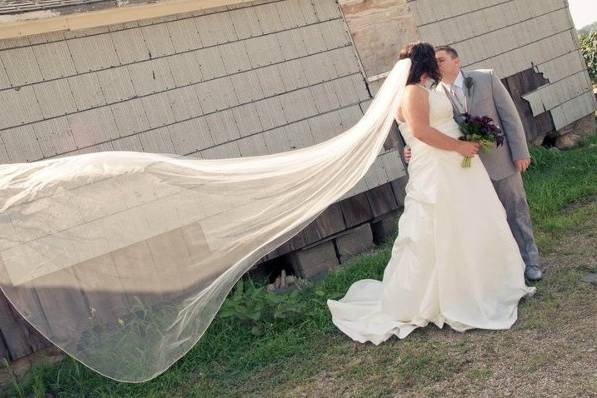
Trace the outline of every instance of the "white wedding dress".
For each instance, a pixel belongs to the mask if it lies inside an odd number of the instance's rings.
[[[492,329],[508,329],[517,320],[517,305],[522,296],[534,294],[534,288],[526,287],[524,277],[524,264],[507,222],[505,211],[495,192],[486,170],[477,155],[473,160],[470,168],[461,168],[462,156],[455,152],[438,149],[414,138],[406,124],[401,124],[401,130],[407,143],[412,149],[404,212],[399,221],[399,235],[394,244],[391,258],[385,270],[382,281],[367,279],[358,281],[350,287],[344,298],[338,301],[328,300],[328,305],[335,325],[353,340],[378,344],[395,335],[402,339],[414,330],[431,322],[442,328],[445,322],[454,329],[461,332],[471,328]],[[429,90],[430,125],[449,137],[458,138],[461,134],[453,118],[452,107],[444,92]]]

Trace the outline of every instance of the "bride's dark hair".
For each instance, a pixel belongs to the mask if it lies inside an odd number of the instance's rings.
[[[419,83],[423,74],[426,74],[437,83],[441,80],[441,76],[436,58],[435,57],[435,49],[431,44],[423,42],[415,42],[407,45],[400,51],[399,59],[403,59],[410,58],[412,62],[409,75],[407,80],[407,84],[415,84]]]

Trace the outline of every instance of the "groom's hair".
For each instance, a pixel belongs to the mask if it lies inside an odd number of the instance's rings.
[[[459,57],[458,52],[453,48],[449,46],[445,45],[443,46],[439,46],[435,47],[435,51],[437,52],[440,51],[444,51],[450,55],[452,59],[457,58]]]

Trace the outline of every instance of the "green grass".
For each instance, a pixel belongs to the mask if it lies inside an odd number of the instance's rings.
[[[549,251],[557,240],[558,234],[577,225],[588,216],[591,210],[584,208],[574,211],[574,206],[595,200],[597,196],[597,135],[592,135],[573,150],[564,151],[542,148],[536,148],[532,149],[533,164],[524,177],[527,196],[536,233],[536,238],[542,251]]]
[[[287,395],[317,395],[331,384],[338,387],[338,395],[357,396],[383,396],[399,390],[432,385],[462,376],[466,383],[484,383],[495,374],[501,347],[517,343],[511,334],[483,331],[460,334],[447,330],[436,333],[435,327],[426,328],[402,341],[393,339],[377,347],[371,345],[353,346],[332,324],[326,304],[327,298],[340,298],[354,281],[365,278],[380,278],[391,253],[391,241],[371,254],[358,257],[314,286],[301,290],[297,300],[308,308],[300,319],[271,319],[262,326],[260,335],[255,335],[247,323],[234,318],[217,317],[197,346],[164,374],[149,382],[135,385],[114,382],[99,376],[73,360],[67,358],[59,364],[34,369],[9,395],[43,397],[46,392],[65,397],[179,397],[278,396],[282,387]],[[558,151],[542,148],[533,149],[532,154],[535,161],[524,178],[538,242],[543,253],[557,250],[559,236],[587,224],[587,217],[595,217],[597,212],[594,200],[597,195],[597,136],[593,135],[574,150]],[[587,299],[587,291],[578,288],[581,271],[577,268],[551,270],[551,276],[543,282],[538,294],[542,299],[534,302],[532,312],[526,302],[521,305],[521,321],[514,329],[530,333],[551,329],[565,302],[575,306]],[[553,360],[553,353],[535,354],[529,356],[521,371],[534,372]],[[443,396],[440,390],[429,389],[427,395]],[[480,366],[470,366],[471,357],[479,360]]]

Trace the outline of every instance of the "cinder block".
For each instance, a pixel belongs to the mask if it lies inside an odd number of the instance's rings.
[[[150,52],[145,42],[141,29],[135,28],[110,33],[110,35],[114,44],[117,55],[121,64],[128,64],[143,61],[150,58]]]
[[[405,188],[408,182],[408,176],[406,175],[395,180],[391,181],[392,188],[398,204],[398,205],[403,208],[406,195]]]
[[[44,80],[56,79],[57,78],[75,75],[77,73],[68,48],[65,42],[57,42],[32,47],[35,57]]]
[[[11,162],[29,162],[41,159],[44,157],[34,131],[32,125],[25,125],[27,126],[17,127],[0,132],[0,137],[5,145],[8,156]]]
[[[370,224],[366,223],[358,227],[354,228],[339,236],[335,239],[336,245],[340,258],[340,262],[343,263],[355,255],[362,253],[375,247],[373,240],[373,235]]]
[[[113,103],[122,101],[133,98],[136,95],[127,67],[117,67],[97,72],[97,76],[98,78],[107,103]]]
[[[118,130],[120,136],[126,136],[150,129],[149,122],[144,110],[142,101],[139,99],[133,99],[135,100],[126,101],[110,105]]]
[[[334,245],[332,241],[326,241],[314,247],[299,250],[290,254],[289,257],[290,262],[296,273],[303,278],[311,279],[315,279],[324,275],[339,264]]]
[[[33,85],[36,97],[39,103],[44,119],[75,112],[77,109],[71,90],[67,81],[62,79],[40,83]]]
[[[169,32],[165,24],[156,24],[154,25],[144,26],[140,28],[144,39],[150,54],[150,58],[154,58],[174,54],[175,50],[169,34]]]
[[[76,145],[74,141],[68,121],[66,117],[62,117],[58,118],[53,118],[49,120],[32,124],[39,145],[42,151],[44,158],[50,157],[72,151],[76,149]]]
[[[119,65],[119,61],[110,34],[103,34],[101,35],[68,40],[67,42],[76,68],[78,73],[104,69]]]
[[[174,116],[167,93],[161,93],[144,97],[141,100],[147,117],[151,128],[155,128],[174,123],[175,121]]]
[[[399,212],[394,212],[385,216],[379,220],[371,224],[372,233],[374,243],[379,245],[396,236],[398,229],[398,218],[400,214]]]
[[[76,103],[77,107],[80,111],[101,106],[106,104],[106,100],[103,93],[97,74],[93,73],[89,73],[71,77],[67,79]]]
[[[0,53],[0,58],[5,68],[10,81],[13,86],[19,86],[42,81],[42,75],[31,46],[2,51]]]
[[[142,96],[167,90],[175,87],[174,83],[174,79],[168,63],[167,59],[162,58],[160,59],[133,64],[127,66],[130,74],[132,83],[136,93],[138,96]]]

